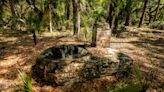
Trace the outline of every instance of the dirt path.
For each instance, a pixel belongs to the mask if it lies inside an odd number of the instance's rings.
[[[164,89],[164,52],[164,30],[158,31],[160,30],[148,29],[129,28],[129,32],[126,32],[122,33],[122,37],[118,39],[113,39],[112,42],[111,47],[119,50],[125,54],[131,57],[135,62],[135,63],[139,64],[140,68],[141,69],[143,78],[144,78],[150,81],[156,86],[160,87]]]
[[[121,33],[121,38],[112,38],[111,48],[113,48],[119,50],[125,54],[131,57],[135,62],[135,63],[139,64],[142,71],[143,78],[144,78],[151,81],[151,82],[156,83],[157,87],[160,87],[164,89],[163,87],[164,83],[164,31],[145,29],[132,28],[128,28],[129,30],[130,31]],[[0,86],[4,85],[2,84],[8,85],[16,83],[17,84],[21,83],[20,80],[18,76],[18,69],[22,69],[27,72],[29,71],[37,56],[40,52],[49,47],[54,46],[60,43],[67,42],[78,43],[71,37],[61,37],[56,38],[49,36],[43,36],[38,38],[38,42],[40,42],[35,47],[31,36],[26,36],[28,35],[15,37],[11,35],[0,35]],[[39,86],[35,85],[35,90],[39,89]]]

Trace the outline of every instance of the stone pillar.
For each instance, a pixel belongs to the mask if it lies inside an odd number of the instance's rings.
[[[97,39],[96,46],[99,47],[104,47],[109,48],[110,46],[111,33],[111,29],[110,29],[108,24],[103,25],[106,27],[99,29],[98,27],[97,34]]]

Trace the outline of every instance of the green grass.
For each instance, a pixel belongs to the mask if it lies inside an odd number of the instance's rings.
[[[25,92],[32,92],[32,82],[31,73],[28,74],[23,72],[23,71],[18,70],[20,79],[22,80],[23,84],[19,86],[20,90],[24,91]]]

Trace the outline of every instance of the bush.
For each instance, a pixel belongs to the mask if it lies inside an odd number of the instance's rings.
[[[150,84],[148,82],[144,81],[137,81],[139,82],[129,84],[126,86],[122,88],[116,87],[113,92],[144,92],[149,88]]]
[[[162,30],[164,30],[164,21],[154,21],[156,22],[152,22],[150,25],[150,28]]]

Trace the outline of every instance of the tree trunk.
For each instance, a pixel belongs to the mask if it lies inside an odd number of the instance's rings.
[[[129,14],[131,13],[127,14],[125,24],[125,26],[129,26],[130,22],[130,18],[131,14]]]
[[[65,16],[68,21],[70,17],[70,0],[66,0],[65,12]]]
[[[49,3],[49,27],[51,33],[52,31],[52,16],[51,9],[51,5]]]
[[[155,22],[159,11],[160,1],[162,0],[158,0],[158,3],[156,12],[154,16],[154,20]]]
[[[13,0],[9,0],[9,3],[12,16],[14,19],[16,17],[16,13],[14,4]],[[16,30],[17,28],[17,26],[14,20],[13,19],[13,24],[12,22],[11,28],[12,30]]]
[[[112,2],[110,2],[109,11],[108,22],[111,29],[112,25],[112,22],[113,18],[112,14],[113,10]]]
[[[80,12],[78,10],[77,17],[77,24],[76,24],[78,28],[76,29],[78,29],[77,33],[77,37],[79,37],[80,31]],[[79,6],[79,8],[80,8],[80,7]]]
[[[14,4],[13,0],[9,0],[10,9],[13,17],[17,16],[16,15]]]
[[[125,26],[129,26],[130,22],[131,13],[132,9],[131,7],[132,3],[132,0],[127,0],[126,5],[126,9],[125,7],[126,11],[126,15]]]
[[[40,6],[42,12],[43,10],[44,12],[44,2],[45,1],[41,0],[41,8]]]
[[[74,31],[74,35],[77,37],[79,37],[80,27],[80,0],[72,0],[73,6],[73,19]]]
[[[96,47],[97,35],[97,23],[95,22],[93,26],[92,35],[92,41],[91,45],[92,47]]]
[[[145,0],[143,9],[142,14],[140,19],[139,26],[137,27],[141,27],[144,19],[145,13],[145,11],[147,7],[148,0]]]
[[[114,34],[118,34],[117,29],[118,28],[119,16],[116,16],[114,22],[114,28],[112,30],[113,35]]]
[[[36,34],[34,29],[32,29],[33,39],[35,45],[37,45],[37,39]]]
[[[152,8],[149,8],[149,24],[150,24],[152,20],[152,16],[151,12]]]

